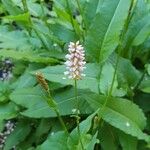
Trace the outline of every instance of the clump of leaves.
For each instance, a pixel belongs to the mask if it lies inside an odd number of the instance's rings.
[[[126,150],[144,150],[150,148],[150,63],[150,2],[147,0],[95,0],[56,0],[52,1],[42,0],[1,0],[0,5],[1,22],[0,29],[0,60],[11,59],[13,66],[12,73],[13,77],[0,82],[0,132],[3,132],[5,122],[10,119],[15,120],[16,126],[14,130],[7,138],[3,150],[9,150],[15,147],[21,150],[47,150],[51,149],[60,150],[70,150],[75,149],[79,150],[83,148],[80,142],[84,145],[84,149],[90,150],[94,149],[111,150],[121,149]],[[85,77],[77,83],[78,98],[80,114],[79,115],[79,126],[81,134],[79,135],[75,117],[72,111],[76,106],[75,86],[73,81],[69,79],[63,80],[65,68],[64,63],[68,45],[70,41],[75,42],[79,40],[84,47],[86,55],[86,63]],[[48,85],[51,97],[55,102],[59,111],[59,117],[52,107],[50,108],[45,99],[46,94],[42,87],[37,83],[35,72],[41,72]],[[69,134],[66,134],[60,125],[60,116]]]

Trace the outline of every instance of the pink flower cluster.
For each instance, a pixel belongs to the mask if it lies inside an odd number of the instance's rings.
[[[77,43],[70,42],[69,46],[68,47],[69,54],[68,54],[64,57],[68,60],[65,63],[67,72],[66,70],[64,73],[64,75],[67,75],[69,79],[71,79],[78,80],[82,78],[82,76],[84,76],[86,75],[82,73],[85,68],[86,68],[85,65],[86,64],[85,59],[85,52],[83,47],[81,47],[83,46],[79,44],[79,41],[75,42]]]

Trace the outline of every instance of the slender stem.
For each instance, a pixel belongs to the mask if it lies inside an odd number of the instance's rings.
[[[100,81],[102,72],[103,66],[103,65],[99,63],[100,67],[100,70],[98,76],[98,91],[100,95]]]
[[[55,112],[58,118],[63,129],[68,136],[69,136],[69,133],[65,124],[59,112],[59,110],[57,106],[56,105],[53,109]],[[48,101],[51,100],[53,101],[52,97],[51,96],[50,91],[48,88],[47,92],[49,100],[47,100],[47,102],[50,108],[52,108],[51,104],[49,103],[52,103]],[[54,103],[55,103],[56,102],[54,102]]]
[[[84,148],[81,138],[81,134],[79,124],[80,117],[79,116],[79,102],[78,97],[77,84],[77,80],[74,80],[75,84],[74,82],[75,86],[75,96],[77,104],[76,116],[77,120],[76,119],[77,123],[77,129],[79,137],[79,139],[81,146],[82,150],[84,150]]]
[[[114,84],[117,72],[117,68],[119,63],[119,56],[118,54],[117,59],[115,67],[115,72],[114,72],[112,81],[111,86],[108,93],[104,104],[102,108],[102,113],[104,110],[106,105],[112,94]]]
[[[60,122],[66,134],[69,135],[69,133],[63,120],[62,117],[61,117],[59,112],[58,109],[54,109],[54,111],[55,111]]]

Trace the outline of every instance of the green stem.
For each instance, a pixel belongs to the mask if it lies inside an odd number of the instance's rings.
[[[77,104],[76,116],[77,120],[76,119],[77,123],[77,129],[79,137],[79,139],[81,146],[82,150],[84,150],[84,147],[81,139],[81,135],[79,123],[80,118],[79,115],[79,103],[78,96],[77,85],[77,81],[75,78],[74,82],[75,81],[74,85],[75,83],[75,96]]]
[[[59,109],[54,109],[55,113],[56,113],[59,120],[63,128],[63,129],[68,136],[69,134],[69,133],[63,120],[58,110]]]
[[[99,63],[100,67],[100,70],[98,76],[98,91],[100,95],[100,81],[102,72],[103,66],[103,65]]]
[[[117,60],[115,66],[115,72],[114,72],[112,81],[111,86],[108,93],[104,104],[102,108],[102,113],[104,110],[106,105],[112,94],[114,84],[117,72],[117,70],[119,62],[119,55],[118,53]]]
[[[69,133],[65,124],[59,112],[59,110],[57,106],[58,105],[55,105],[55,102],[53,102],[55,106],[53,108],[53,109],[55,112],[58,118],[63,129],[68,136],[69,136]],[[50,100],[53,101],[52,97],[51,96],[49,89],[47,92],[48,96],[48,102],[47,102],[50,108],[52,108]]]

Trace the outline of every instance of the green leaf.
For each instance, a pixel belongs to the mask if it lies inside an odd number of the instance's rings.
[[[29,109],[21,113],[22,115],[34,118],[49,117],[56,117],[56,116],[55,112],[51,109],[49,107],[46,102],[44,94],[42,93],[42,89],[37,87],[38,88],[32,88],[18,89],[11,94],[10,96],[11,100],[20,105]],[[74,89],[69,89],[62,92],[58,93],[55,94],[54,99],[56,102],[60,111],[60,114],[64,116],[64,115],[68,115],[72,114],[72,109],[76,108],[76,100],[74,92]],[[79,91],[79,93],[78,97],[80,101],[80,106],[81,114],[86,114],[91,112],[91,108],[89,107],[87,103],[84,99],[84,96],[83,96],[85,92]]]
[[[114,150],[116,150],[118,146],[118,145],[115,140],[116,140],[116,135],[114,131],[113,132],[112,127],[107,124],[104,124],[100,130],[99,137],[100,143],[103,149],[106,150],[111,150],[109,149]]]
[[[104,0],[106,1],[101,1],[101,4],[93,21],[89,30],[87,34],[86,41],[86,48],[90,56],[91,56],[98,62],[102,62],[106,60],[113,51],[114,51],[118,44],[119,43],[120,33],[124,25],[125,20],[128,14],[128,12],[131,2],[131,0],[123,1],[125,0]]]
[[[135,68],[132,64],[130,60],[120,57],[119,60],[118,68],[117,69],[117,73],[118,83],[119,83],[121,87],[126,86],[130,87],[132,89],[135,87],[138,82],[141,76],[141,75],[140,71]],[[115,64],[117,57],[116,55],[114,58],[113,56],[113,59],[111,63],[112,63],[115,68]]]
[[[85,4],[84,2],[82,8],[83,6],[82,10],[83,8],[82,12],[83,10],[83,19],[86,25],[86,29],[88,29],[90,26],[95,16],[99,1],[100,0],[88,0],[90,1],[85,1]]]
[[[92,125],[92,121],[93,117],[97,114],[95,113],[94,113],[91,115],[79,124],[79,128],[80,128],[81,135],[80,137],[83,144],[84,148],[88,150],[88,149],[90,150],[94,149],[94,146],[97,142],[97,138],[96,140],[97,134],[97,132],[92,138],[92,135],[87,132],[90,130],[90,129]],[[67,140],[68,148],[71,149],[78,150],[82,149],[81,146],[79,138],[78,130],[77,127],[71,132],[70,137],[68,137],[68,142]]]
[[[2,82],[4,81],[0,81],[0,103],[2,103],[7,102],[9,98],[9,94],[11,91],[10,87],[10,83],[8,81]]]
[[[18,108],[15,104],[10,102],[11,103],[5,104],[1,104],[0,107],[0,116],[1,116],[0,120],[6,119],[10,119],[16,117],[18,113]]]
[[[25,14],[14,15],[4,16],[3,18],[8,20],[11,21],[17,21],[22,22],[29,25],[30,23],[29,19],[30,15],[29,13],[23,13]]]
[[[100,87],[101,93],[106,94],[107,96],[107,94],[110,89],[114,74],[114,70],[115,71],[113,67],[110,63],[105,63],[102,68],[101,76],[100,81]],[[118,78],[116,78],[114,83],[114,87],[117,87],[117,80],[116,79]],[[109,73],[108,75],[108,71],[109,69]]]
[[[85,71],[86,76],[83,80],[79,80],[78,83],[78,88],[81,89],[89,89],[94,92],[98,93],[98,84],[97,79],[99,67],[97,64],[87,64],[87,69]],[[39,70],[35,71],[34,75],[37,71],[42,72],[45,78],[50,81],[60,83],[64,85],[74,85],[74,82],[72,80],[68,79],[62,79],[66,76],[64,76],[65,66],[63,65],[56,65],[58,66],[53,66],[47,67],[44,69]]]
[[[67,142],[67,137],[65,133],[63,132],[58,132],[53,135],[49,135],[49,136],[45,142],[41,145],[36,148],[36,150],[47,150],[51,149],[56,150],[61,150],[59,149],[64,150],[68,150],[66,142]]]
[[[102,109],[105,102],[106,97],[101,95],[92,94],[87,96],[86,97],[86,99],[90,105],[94,110],[97,110],[99,108],[103,110],[101,111],[100,109],[99,114],[106,122],[107,122],[113,126],[121,130],[127,134],[129,134],[142,140],[149,141],[149,136],[142,132],[142,131],[145,127],[146,123],[146,119],[143,113],[139,107],[132,102],[125,99],[117,98],[113,98],[113,97],[109,99],[107,104],[105,108],[103,109]]]
[[[132,44],[133,46],[137,46],[141,44],[149,37],[150,33],[149,29],[150,27],[150,21],[146,21],[148,22],[142,27],[144,28],[141,28],[139,32],[134,39]],[[147,19],[150,20],[150,16],[148,16]]]
[[[12,15],[17,15],[21,13],[22,11],[11,1],[13,0],[2,0],[2,3],[7,11]]]
[[[41,138],[42,140],[42,135],[47,134],[49,132],[51,125],[51,123],[49,119],[41,119],[36,130],[36,134],[35,135],[37,139],[37,141]],[[43,129],[43,127],[44,127],[44,128]]]
[[[23,32],[21,31],[10,31],[12,32],[1,31],[0,34],[0,48],[3,49],[19,49],[24,50],[28,49],[32,47],[31,42],[30,44],[28,36]]]
[[[4,150],[9,150],[14,146],[18,144],[24,140],[26,138],[30,131],[31,130],[30,125],[28,122],[24,121],[20,122],[19,122],[16,127],[14,131],[8,136],[5,143]]]
[[[48,14],[49,10],[48,11],[47,7],[41,6],[41,4],[33,2],[35,1],[29,0],[28,0],[27,3],[29,11],[31,15],[37,17],[41,17],[47,14]]]
[[[150,16],[148,15],[148,11],[147,7],[146,2],[142,0],[138,0],[136,3],[136,5],[133,11],[133,15],[129,24],[129,26],[124,39],[124,48],[125,52],[124,50],[125,55],[127,55],[131,49],[132,48],[130,47],[135,44],[136,45],[143,43],[145,41],[146,35],[148,33],[144,33],[149,23],[149,20]],[[144,37],[140,39],[142,40],[140,41],[139,42],[140,34]],[[134,40],[134,44],[133,43]]]
[[[4,57],[8,57],[18,60],[26,61],[31,62],[42,63],[44,64],[51,63],[53,64],[58,63],[58,60],[57,60],[53,58],[45,57],[39,55],[41,54],[29,51],[24,51],[20,52],[22,51],[8,50],[1,50],[0,56]]]
[[[142,91],[146,93],[150,93],[150,86],[146,87],[145,87],[141,89]]]
[[[118,134],[121,145],[123,150],[137,150],[137,139],[136,138],[126,134],[120,131],[118,131]]]

